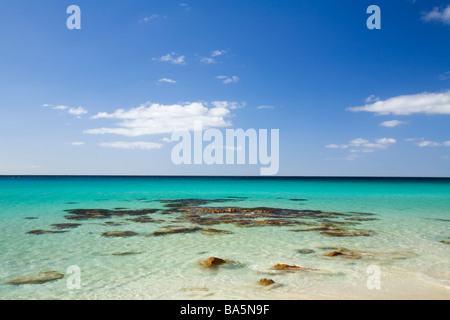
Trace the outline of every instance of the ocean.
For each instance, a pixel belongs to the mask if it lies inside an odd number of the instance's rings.
[[[300,299],[450,299],[450,179],[404,178],[185,177],[142,177],[2,176],[0,183],[0,299]],[[62,277],[43,283],[12,284],[7,281],[43,271],[57,271]],[[223,265],[209,267],[204,261],[211,257],[223,259]],[[258,282],[269,278],[275,283],[265,286]]]

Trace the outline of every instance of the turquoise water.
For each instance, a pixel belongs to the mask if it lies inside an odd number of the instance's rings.
[[[0,177],[0,299],[300,299],[304,298],[319,299],[361,298],[366,299],[407,298],[433,298],[448,299],[450,295],[450,246],[440,241],[450,241],[450,179],[368,179],[322,178],[220,178],[160,177]],[[225,223],[210,225],[199,225],[185,219],[182,212],[167,213],[162,199],[224,199],[220,201],[190,207],[234,207],[247,208],[264,207],[297,210],[299,217],[285,219],[298,221],[299,225],[264,225],[248,227]],[[66,219],[68,209],[116,209],[132,210],[152,208],[161,210],[147,215],[160,223],[139,223],[127,220],[136,216],[125,216],[77,221]],[[370,236],[353,236],[343,237],[327,236],[317,231],[291,231],[322,226],[325,220],[359,223],[345,228],[371,231]],[[10,285],[4,282],[10,279],[51,269],[66,275],[63,279],[41,284]],[[169,226],[211,228],[233,232],[229,234],[206,235],[199,232],[172,234],[156,237],[145,236],[155,231],[166,230]],[[331,258],[322,256],[338,247],[365,252],[360,259]],[[56,230],[50,225],[59,223],[81,223],[79,227],[60,234],[27,234],[31,230]],[[81,289],[69,289],[67,268],[74,265],[81,269]],[[199,262],[212,256],[234,261],[214,269],[204,269]],[[279,262],[318,270],[309,272],[286,272],[270,269]],[[301,210],[319,210],[347,215],[308,219],[301,216]],[[380,289],[369,289],[367,282],[372,266],[380,269]],[[101,233],[109,231],[132,231],[138,234],[132,237],[104,237]],[[356,216],[354,212],[371,213],[374,220],[365,221],[345,220]],[[264,287],[257,284],[260,278],[272,278],[276,285]],[[115,252],[133,252],[137,254],[117,256]],[[106,221],[124,223],[120,225],[105,225]]]

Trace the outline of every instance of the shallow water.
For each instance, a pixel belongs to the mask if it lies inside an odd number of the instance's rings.
[[[450,298],[450,246],[439,241],[450,241],[450,179],[364,179],[284,178],[96,177],[0,177],[0,299],[303,299],[334,299],[349,298],[372,299],[406,298]],[[374,235],[365,237],[328,237],[316,231],[294,232],[290,230],[311,228],[303,225],[241,227],[232,224],[202,225],[198,227],[228,230],[233,234],[204,235],[200,232],[173,234],[155,237],[145,236],[169,225],[184,227],[198,226],[179,219],[183,213],[164,214],[165,204],[157,201],[161,199],[226,199],[239,196],[227,202],[214,202],[202,205],[208,207],[236,207],[247,208],[264,207],[344,213],[349,215],[330,219],[345,222],[347,217],[356,217],[351,212],[373,213],[374,221],[360,221],[349,229],[373,230]],[[159,223],[139,223],[127,220],[129,216],[75,221],[66,219],[68,209],[88,209],[104,209],[125,208],[130,210],[149,208],[162,209],[147,216],[164,222]],[[42,284],[8,285],[5,280],[46,270],[54,270],[66,274],[63,279]],[[334,251],[329,247],[339,247],[371,253],[359,259],[345,259],[341,257],[322,257],[323,253]],[[81,223],[79,227],[60,234],[31,235],[26,232],[37,229],[58,230],[50,226],[57,223]],[[65,271],[74,264],[81,269],[81,289],[68,289],[67,282],[71,277]],[[226,264],[214,269],[204,269],[198,262],[212,256],[233,260],[235,264]],[[270,269],[278,263],[282,263],[317,269],[310,272],[283,272]],[[371,274],[372,266],[380,267],[380,289],[368,289],[367,282]],[[139,234],[133,237],[102,237],[102,233],[108,231],[133,231]],[[275,285],[264,287],[257,284],[260,278],[274,279]],[[293,220],[321,224],[323,219],[299,219]],[[124,222],[121,226],[106,226],[105,221]],[[137,254],[118,256],[111,253],[132,252]],[[300,253],[301,249],[314,250],[310,254]],[[308,201],[294,201],[289,199],[304,199]]]

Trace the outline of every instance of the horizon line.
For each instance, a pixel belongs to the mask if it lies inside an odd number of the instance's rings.
[[[93,175],[85,174],[23,174],[25,175],[18,174],[0,174],[0,177],[9,177],[13,178],[28,177],[105,177],[105,178],[109,177],[114,178],[114,177],[145,178],[262,178],[266,179],[279,178],[335,178],[372,179],[450,179],[450,176],[365,176],[361,175],[349,176],[340,175],[332,176],[322,175],[324,176],[309,175],[299,176],[291,175],[277,175],[271,176],[251,175],[245,176],[247,175],[130,175],[124,174],[120,175],[106,174],[95,174]]]

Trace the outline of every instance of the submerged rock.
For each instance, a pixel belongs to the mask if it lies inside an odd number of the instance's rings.
[[[120,210],[98,209],[70,209],[65,211],[71,215],[65,216],[66,219],[73,220],[77,220],[100,219],[105,219],[115,217],[128,216],[145,215],[157,212],[159,209],[148,209],[126,210]]]
[[[171,234],[182,233],[187,233],[196,232],[202,229],[198,227],[190,227],[188,228],[181,228],[162,230],[156,231],[150,234],[149,236],[159,236]]]
[[[319,234],[329,237],[353,237],[362,236],[366,237],[373,236],[374,232],[370,230],[332,230],[328,231],[324,231]]]
[[[136,218],[131,219],[127,219],[125,220],[141,223],[160,223],[165,221],[163,220],[156,220],[150,217],[145,216],[141,216]]]
[[[51,226],[58,229],[71,229],[76,228],[80,226],[81,226],[81,224],[73,223],[65,223],[61,224],[52,224]]]
[[[120,226],[128,223],[122,222],[118,222],[108,221],[103,223],[105,224],[103,225],[110,226]]]
[[[38,217],[26,217],[23,219],[32,220],[38,219]]]
[[[305,271],[303,272],[317,271],[317,269],[306,268],[294,265],[282,264],[278,264],[272,267],[273,270],[292,271]]]
[[[117,256],[122,256],[133,255],[142,254],[139,252],[116,252],[112,253],[112,255]]]
[[[28,231],[27,234],[37,235],[48,234],[55,234],[69,232],[67,231],[61,231],[45,230],[30,230],[32,231]]]
[[[211,257],[203,261],[204,265],[208,267],[215,267],[226,263],[226,260],[219,258],[215,257]]]
[[[233,232],[226,230],[222,230],[210,228],[208,229],[203,229],[201,232],[202,234],[207,235],[226,234],[232,234]]]
[[[291,225],[296,223],[296,221],[288,220],[264,220],[262,221],[254,221],[253,225]]]
[[[295,198],[291,199],[288,200],[292,201],[309,201],[306,199],[300,199]]]
[[[362,221],[360,222],[370,221],[379,220],[376,218],[370,218],[354,217],[349,217],[351,218],[347,218],[344,220],[355,221]]]
[[[334,250],[330,252],[324,253],[320,256],[326,257],[330,257],[334,258],[337,257],[347,259],[359,259],[363,258],[378,259],[405,259],[415,254],[413,252],[405,251],[383,252],[369,252],[357,250],[351,250],[341,247],[336,248],[324,248],[322,249]]]
[[[353,215],[364,216],[371,216],[376,215],[372,213],[360,212],[348,212]]]
[[[103,232],[101,235],[105,237],[125,237],[136,236],[137,234],[136,232],[128,231],[110,231],[108,232]]]
[[[272,279],[268,279],[264,278],[262,279],[260,279],[259,282],[260,285],[267,286],[271,285],[275,283]]]
[[[450,241],[443,240],[441,241],[440,242],[447,245],[450,245]]]
[[[301,249],[297,250],[298,253],[303,254],[311,254],[315,252],[314,250],[310,249]]]
[[[226,199],[193,199],[187,198],[189,199],[172,199],[158,200],[154,200],[166,205],[164,206],[170,208],[189,207],[196,206],[205,205],[209,203],[218,203],[223,202],[238,201],[238,199],[234,199],[230,198]]]
[[[54,271],[42,271],[41,273],[28,275],[16,278],[6,281],[6,284],[16,285],[29,284],[40,284],[56,280],[61,279],[65,276],[64,275],[58,272]]]
[[[338,248],[337,250],[322,254],[322,256],[327,257],[339,257],[337,256],[347,259],[361,259],[364,252],[355,250],[349,250],[345,248]]]
[[[338,230],[337,228],[324,225],[321,226],[313,228],[291,229],[288,231],[299,232],[318,231],[323,231]]]

